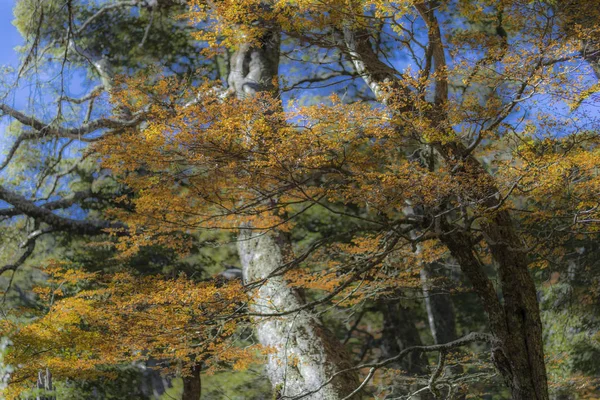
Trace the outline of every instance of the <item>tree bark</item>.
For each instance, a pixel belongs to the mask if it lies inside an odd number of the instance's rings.
[[[338,341],[309,310],[303,310],[276,317],[255,317],[256,331],[259,342],[269,350],[266,372],[274,388],[276,398],[303,395],[305,399],[318,399],[337,400],[345,397],[354,391],[359,385],[356,374],[351,372],[341,374],[328,383],[334,373],[351,367],[350,358]],[[291,246],[286,235],[276,230],[269,232],[251,230],[249,226],[244,226],[238,238],[238,248],[245,284],[262,281],[253,294],[253,300],[249,308],[252,313],[259,314],[281,313],[301,307],[304,302],[298,291],[290,287],[281,275],[272,276],[286,261],[292,258]],[[244,43],[231,55],[228,81],[230,89],[238,98],[253,96],[260,92],[275,90],[274,80],[277,76],[279,57],[279,32],[267,29],[260,41],[260,47]]]
[[[334,373],[352,367],[348,356],[341,345],[313,314],[306,310],[302,310],[290,314],[276,317],[255,317],[257,337],[260,343],[271,350],[266,367],[267,374],[276,392],[277,398],[313,393],[303,398],[315,400],[322,399],[330,400],[343,398],[352,392],[358,385],[357,378],[354,372],[340,374],[328,385],[327,381]],[[282,248],[287,249],[285,234],[258,233],[244,230],[238,240],[238,248],[243,267],[244,279],[246,283],[265,280],[255,292],[250,309],[252,313],[266,314],[281,313],[301,307],[304,303],[298,292],[290,287],[282,276],[271,276],[284,262]]]
[[[183,377],[183,391],[181,400],[199,400],[201,397],[201,364],[195,364],[191,370],[191,374]]]
[[[500,276],[500,285],[504,299],[504,305],[500,301],[491,280],[485,275],[483,267],[474,253],[471,235],[462,232],[442,236],[442,240],[459,263],[462,270],[471,282],[487,313],[491,331],[498,340],[498,345],[492,349],[492,359],[512,393],[512,398],[516,400],[536,399],[547,400],[548,394],[543,349],[541,322],[534,283],[528,273],[526,258],[521,254],[522,260],[518,263],[515,256],[511,259],[501,258],[492,249],[492,254],[497,262]]]
[[[435,343],[440,344],[447,343],[457,339],[456,328],[456,317],[452,298],[435,287],[431,282],[438,278],[444,277],[444,274],[439,271],[440,265],[436,263],[428,264],[423,265],[420,273],[428,318],[431,333]]]

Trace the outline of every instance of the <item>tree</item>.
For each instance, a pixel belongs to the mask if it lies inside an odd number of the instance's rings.
[[[435,368],[416,370],[417,392],[450,397],[469,380],[482,377],[467,368],[466,378],[446,372],[454,350],[481,341],[513,399],[549,399],[539,298],[533,274],[548,259],[557,264],[569,260],[564,251],[577,240],[593,240],[597,234],[597,133],[593,117],[582,125],[571,118],[595,90],[579,60],[593,61],[579,45],[597,34],[593,25],[570,31],[554,8],[572,17],[573,8],[557,9],[553,3],[519,1],[427,2],[334,1],[258,1],[192,2],[187,13],[206,59],[230,59],[226,86],[213,75],[188,79],[174,74],[143,70],[117,80],[107,73],[106,56],[88,57],[112,97],[115,117],[98,119],[76,128],[42,122],[3,104],[2,110],[33,130],[16,141],[39,139],[45,133],[68,138],[113,128],[94,143],[93,150],[126,192],[99,221],[74,219],[54,213],[52,203],[38,204],[11,190],[2,189],[0,198],[13,205],[13,214],[24,214],[47,227],[88,235],[112,234],[126,257],[155,244],[179,251],[189,246],[191,233],[201,230],[239,230],[238,246],[245,287],[251,298],[243,315],[252,319],[260,342],[269,349],[267,371],[277,397],[349,398],[366,392],[379,372],[411,356],[438,352]],[[405,288],[422,284],[413,266],[433,266],[449,260],[456,263],[469,281],[488,320],[488,331],[456,338],[452,332],[432,345],[419,345],[418,331],[409,347],[388,346],[398,354],[373,354],[370,361],[352,363],[333,334],[316,315],[330,308],[341,310],[396,296]],[[294,60],[294,45],[301,56],[294,61],[305,68],[297,82],[329,82],[335,89],[344,75],[356,80],[359,91],[348,99],[341,95],[312,105],[286,104],[280,91],[288,65],[278,65],[282,53]],[[294,241],[313,209],[345,221],[339,229],[310,242]],[[562,102],[565,98],[574,111],[565,118],[540,110],[535,101]],[[161,2],[114,5],[160,8]],[[236,308],[214,318],[238,318]],[[68,45],[64,53],[92,54]],[[399,326],[389,314],[383,327]],[[355,373],[363,369],[366,377],[356,383]],[[426,283],[425,294],[434,292]]]
[[[278,397],[286,397],[303,395],[307,398],[341,398],[352,392],[357,383],[353,372],[343,372],[352,366],[341,347],[313,313],[303,309],[304,302],[297,290],[290,288],[282,277],[276,275],[283,264],[295,261],[287,233],[277,230],[272,233],[255,232],[251,223],[241,226],[242,231],[238,238],[238,249],[245,284],[263,281],[254,294],[253,302],[249,307],[250,311],[259,315],[256,328],[258,338],[262,345],[273,349],[267,365],[267,373]],[[245,99],[273,89],[273,82],[276,78],[279,61],[279,34],[275,28],[262,33],[257,44],[243,43],[232,53],[228,79],[229,87],[239,99]],[[280,314],[279,319],[261,318],[259,314]],[[342,374],[334,382],[328,382],[329,376]],[[315,388],[321,388],[314,396],[305,396]],[[268,203],[278,202],[278,197],[270,197]],[[289,310],[295,311],[290,317],[284,315]]]

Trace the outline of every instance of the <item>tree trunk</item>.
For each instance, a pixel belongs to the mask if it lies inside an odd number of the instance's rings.
[[[36,384],[33,388],[42,391],[42,394],[36,396],[35,400],[56,400],[55,391],[52,381],[52,375],[47,367],[45,371],[38,371],[38,376]]]
[[[413,346],[422,346],[423,344],[415,325],[415,316],[412,310],[405,308],[396,301],[387,301],[381,301],[380,306],[383,316],[383,328],[381,336],[381,349],[383,358],[389,358],[394,356],[404,349]],[[409,356],[404,358],[401,363],[392,367],[401,369],[413,375],[426,373],[428,363],[424,353],[420,352],[412,352]]]
[[[443,273],[438,270],[442,267],[436,263],[429,264],[425,263],[421,270],[421,276],[422,284],[429,324],[432,336],[436,344],[441,344],[450,342],[457,339],[456,328],[456,317],[453,302],[451,296],[443,292],[437,288],[431,283],[436,279],[445,277]]]
[[[298,292],[290,287],[282,276],[270,276],[285,262],[282,248],[287,250],[285,234],[254,233],[249,230],[243,230],[238,240],[238,248],[242,263],[245,283],[266,279],[257,289],[250,307],[251,312],[263,314],[285,313],[276,317],[255,317],[257,338],[262,345],[271,349],[266,368],[269,377],[278,397],[293,396],[316,392],[303,398],[310,399],[340,399],[351,393],[358,385],[357,379],[354,373],[341,374],[329,384],[325,383],[336,372],[351,367],[348,356],[341,345],[313,314],[306,310],[302,310],[285,315],[286,311],[297,309],[304,304]]]
[[[491,331],[498,339],[498,345],[492,349],[492,359],[510,389],[514,400],[548,400],[548,394],[543,349],[541,323],[535,288],[532,278],[528,274],[526,258],[521,254],[521,264],[516,263],[515,257],[510,260],[502,257],[498,267],[504,304],[500,302],[494,287],[473,251],[470,235],[460,232],[456,232],[451,235],[445,235],[442,239],[469,279],[480,298],[487,313]],[[520,252],[514,251],[517,258]],[[492,251],[495,257],[501,257]]]
[[[549,400],[543,349],[542,327],[534,281],[529,274],[527,257],[508,211],[500,210],[494,178],[487,172],[482,164],[458,141],[430,143],[455,175],[460,173],[465,183],[463,198],[480,199],[483,207],[493,210],[480,227],[497,267],[504,304],[500,302],[495,289],[474,252],[473,236],[471,232],[456,230],[455,226],[446,230],[450,234],[440,235],[440,239],[447,247],[473,285],[482,302],[490,320],[490,330],[498,339],[498,344],[492,352],[494,362],[511,391],[513,400]],[[383,97],[383,86],[396,81],[395,71],[381,61],[371,47],[368,34],[347,28],[344,32],[344,48],[356,70],[377,97],[394,109],[393,99]],[[432,49],[435,78],[434,102],[430,103],[432,107],[428,114],[433,129],[444,129],[448,124],[444,110],[448,95],[445,54],[443,50],[439,25],[432,9],[428,9],[425,3],[414,3],[428,27],[429,43]],[[396,110],[410,112],[410,104],[400,103]]]
[[[393,301],[381,301],[379,307],[383,315],[383,328],[381,336],[381,353],[383,359],[387,359],[396,355],[406,348],[416,346],[422,346],[423,344],[418,331],[415,325],[416,317],[413,311],[404,307],[395,300]],[[428,373],[428,361],[425,353],[419,352],[412,352],[401,361],[403,362],[391,364],[389,368],[399,369],[407,373],[400,374],[400,378],[423,376]],[[399,379],[392,383],[392,391],[388,397],[397,399],[399,395],[406,396],[415,392],[422,387],[418,384],[407,383],[406,379]],[[434,398],[430,391],[425,391],[411,397],[413,400],[429,400]]]
[[[429,264],[424,264],[421,270],[421,274],[422,285],[430,330],[435,343],[440,344],[448,343],[457,339],[458,337],[456,329],[456,315],[453,301],[450,295],[435,287],[432,281],[439,278],[447,278],[443,270],[443,266],[436,262]],[[459,375],[463,373],[463,367],[459,364],[448,369],[447,373],[454,375]],[[453,394],[452,399],[459,400],[464,399],[466,395],[463,390],[458,390]]]
[[[164,394],[169,386],[169,382],[160,372],[156,367],[158,363],[156,359],[151,358],[143,363],[139,364],[141,381],[140,388],[143,395],[149,397],[153,396],[158,397]]]
[[[306,309],[275,317],[255,317],[256,331],[259,342],[269,350],[266,372],[274,388],[276,398],[306,394],[305,399],[318,399],[337,400],[345,397],[354,391],[359,385],[356,374],[352,372],[341,374],[331,382],[327,381],[337,372],[351,367],[350,358],[336,338],[322,325],[321,321]],[[292,257],[291,247],[286,235],[276,230],[272,232],[256,231],[245,225],[238,238],[238,248],[245,284],[263,280],[253,294],[253,301],[249,307],[252,313],[261,314],[284,313],[301,307],[304,303],[297,290],[290,287],[282,276],[270,276]],[[231,55],[228,81],[231,91],[241,98],[253,96],[262,91],[274,91],[273,81],[277,78],[279,55],[279,33],[274,31],[268,31],[261,37],[261,46],[242,45]]]
[[[515,231],[510,215],[507,211],[499,211],[489,223],[481,225],[483,232],[488,237],[487,241],[494,259],[497,263],[504,302],[505,322],[507,329],[507,335],[502,340],[512,367],[512,374],[505,374],[505,378],[510,386],[515,400],[527,399],[548,400],[548,391],[543,349],[542,327],[535,284],[529,273],[527,255],[524,249],[524,245]]]
[[[199,400],[201,397],[201,379],[200,375],[201,371],[201,364],[196,364],[190,371],[191,374],[183,377],[183,392],[181,400]]]

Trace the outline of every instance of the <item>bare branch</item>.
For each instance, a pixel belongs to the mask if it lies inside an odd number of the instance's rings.
[[[32,254],[34,250],[35,246],[35,240],[39,235],[31,240],[27,240],[26,245],[26,249],[24,253],[19,257],[19,259],[12,264],[8,264],[0,268],[0,275],[7,271],[16,271]]]
[[[359,387],[343,400],[349,399],[364,387],[373,376],[376,370],[400,361],[409,354],[416,351],[423,352],[448,352],[454,349],[476,342],[484,342],[494,345],[498,345],[498,339],[492,335],[486,333],[472,332],[456,340],[447,343],[427,346],[415,346],[409,347],[403,350],[395,356],[378,362],[361,364],[344,370],[338,371],[334,374],[321,386],[301,395],[292,397],[289,399],[298,400],[304,398],[320,391],[325,386],[329,384],[339,375],[351,371],[369,368],[369,372]]]
[[[104,118],[100,118],[76,128],[71,128],[57,127],[46,124],[39,120],[31,116],[26,115],[4,104],[0,104],[0,110],[16,119],[20,122],[35,129],[43,134],[48,133],[60,137],[65,137],[77,139],[81,139],[82,136],[100,129],[111,128],[122,128],[135,126],[140,123],[145,115],[144,113],[136,113],[131,120],[124,120]]]
[[[45,203],[39,206],[42,208],[49,210],[65,209],[83,200],[94,197],[94,194],[89,190],[74,193],[71,197]],[[6,209],[0,209],[0,217],[12,217],[24,214],[22,211],[16,208],[8,208]]]
[[[112,9],[127,7],[133,7],[138,5],[143,2],[139,0],[131,0],[129,1],[122,1],[115,3],[107,4],[103,6],[94,14],[85,21],[75,32],[76,36],[77,35],[81,34],[87,27],[89,25],[96,19],[106,12]]]
[[[103,91],[105,89],[103,85],[98,85],[92,89],[88,94],[80,98],[73,98],[66,96],[61,97],[59,101],[66,101],[75,104],[81,104],[90,100],[92,100],[99,96]]]
[[[442,374],[444,369],[447,350],[441,350],[439,353],[439,359],[438,364],[435,371],[431,376],[428,383],[428,387],[430,391],[436,398],[440,397],[440,393],[436,386],[436,382]]]
[[[87,235],[97,235],[106,233],[105,230],[112,227],[120,227],[109,223],[105,221],[91,221],[77,220],[57,215],[50,210],[41,206],[36,205],[35,203],[16,193],[12,192],[1,186],[0,187],[0,199],[14,206],[14,208],[31,217],[38,221],[46,223],[57,230],[68,231],[75,233]]]

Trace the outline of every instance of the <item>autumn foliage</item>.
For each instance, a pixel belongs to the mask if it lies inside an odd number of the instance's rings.
[[[8,399],[17,398],[31,388],[31,380],[40,369],[50,369],[56,379],[87,379],[110,378],[115,374],[108,367],[120,364],[143,361],[153,358],[159,360],[163,373],[179,372],[185,375],[191,366],[203,359],[210,369],[228,366],[238,369],[253,361],[255,356],[254,348],[250,346],[243,348],[233,346],[230,340],[237,327],[236,312],[247,299],[238,282],[218,286],[213,283],[198,283],[183,277],[169,279],[153,276],[142,277],[123,272],[108,276],[84,272],[62,263],[54,263],[43,270],[48,274],[47,285],[34,288],[45,308],[41,310],[23,308],[17,311],[18,323],[4,318],[0,332],[10,340],[14,349],[4,361],[8,364],[19,366],[11,378],[11,385],[5,395]]]
[[[600,151],[596,117],[583,110],[599,87],[582,62],[582,44],[597,40],[597,26],[584,26],[571,9],[567,19],[574,22],[568,30],[554,1],[422,1],[262,0],[193,1],[181,17],[193,25],[203,56],[215,59],[251,48],[265,49],[275,33],[311,49],[338,49],[353,78],[362,79],[369,95],[351,99],[335,94],[309,101],[283,99],[284,78],[260,83],[264,88],[249,96],[224,86],[222,80],[196,76],[194,80],[154,69],[118,76],[109,94],[116,121],[126,115],[140,116],[141,123],[118,127],[85,150],[125,189],[101,215],[110,222],[107,241],[117,249],[116,264],[154,246],[189,255],[196,232],[230,231],[222,246],[239,231],[296,239],[283,254],[284,263],[268,277],[284,276],[286,284],[304,296],[302,310],[337,310],[343,314],[422,290],[421,270],[429,264],[456,264],[472,287],[442,281],[447,294],[474,292],[489,323],[490,338],[484,340],[491,354],[480,369],[488,371],[493,363],[517,400],[547,397],[546,364],[550,369],[551,389],[560,379],[551,372],[560,368],[560,355],[544,351],[538,295],[532,274],[543,275],[548,267],[568,264],[583,242],[596,240],[600,229]],[[269,354],[271,349],[239,341],[239,333],[262,316],[250,310],[264,280],[248,281],[141,275],[127,270],[103,275],[55,261],[44,267],[48,283],[35,289],[44,309],[20,309],[1,321],[0,334],[11,339],[12,347],[5,362],[19,366],[12,376],[8,398],[17,398],[40,369],[47,368],[58,378],[89,379],[111,376],[110,366],[152,359],[159,360],[165,373],[185,373],[198,362],[209,369],[243,368]],[[375,54],[373,34],[392,37],[410,63],[381,44],[391,62]],[[339,225],[304,241],[308,223],[325,215]],[[478,365],[471,356],[440,350],[440,366],[448,353],[453,364]],[[388,385],[394,378],[372,366],[353,368]],[[583,379],[561,384],[587,395],[595,383]],[[428,388],[436,395],[434,361],[425,359],[433,372]],[[596,304],[599,294],[594,290],[583,298],[586,305]],[[598,285],[599,275],[590,277],[590,286]]]

